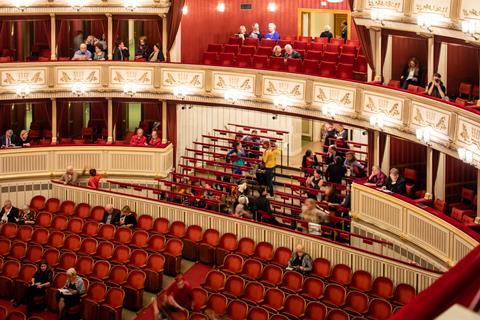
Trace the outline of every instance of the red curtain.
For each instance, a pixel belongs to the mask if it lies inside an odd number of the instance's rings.
[[[50,101],[46,101],[44,102],[38,102],[33,104],[32,109],[32,116],[33,120],[32,122],[38,123],[42,129],[51,130],[52,126],[52,106]]]
[[[167,48],[167,58],[170,59],[168,52],[170,51],[174,43],[180,24],[183,15],[182,13],[182,9],[185,3],[185,0],[177,0],[172,2],[170,9],[167,16],[168,33]]]
[[[0,105],[0,114],[2,115],[0,118],[0,135],[4,135],[6,130],[11,128],[11,121],[12,107],[11,109],[12,104],[8,104],[4,103]]]
[[[448,52],[447,71],[448,69],[447,93],[450,97],[457,96],[460,83],[479,84],[479,67],[480,61],[479,57],[480,53],[480,49],[476,47],[449,43],[448,46]]]
[[[426,175],[426,146],[413,142],[392,136],[390,138],[390,167],[393,168],[393,167],[398,168],[402,173],[405,168],[415,169],[417,172],[419,181],[424,182]]]
[[[382,77],[382,83],[383,81],[383,68],[386,57],[386,53],[388,45],[388,33],[386,33],[384,29],[382,29],[381,42],[382,47],[381,48],[381,70],[379,70],[379,74],[380,72]]]
[[[147,37],[147,41],[151,50],[153,50],[153,45],[157,43],[162,44],[162,20],[160,19],[157,19],[153,20],[143,20],[143,35]]]
[[[375,76],[376,72],[374,65],[374,59],[371,45],[370,30],[364,26],[362,25],[358,26],[357,27],[355,23],[352,25],[356,26],[358,37],[359,39],[364,53],[368,64],[372,70],[372,72]],[[370,80],[372,79],[368,79],[366,80]]]
[[[476,191],[477,189],[477,169],[471,165],[465,163],[460,160],[450,156],[446,154],[445,187],[445,197],[447,202],[454,202],[459,200],[460,198],[461,189],[464,187]]]

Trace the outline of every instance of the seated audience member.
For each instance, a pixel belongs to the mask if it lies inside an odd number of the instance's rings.
[[[160,147],[162,143],[162,142],[159,136],[158,135],[158,131],[154,130],[153,130],[149,141],[148,144],[149,146],[156,147]]]
[[[121,226],[125,226],[131,228],[135,228],[137,224],[137,221],[135,215],[131,210],[129,206],[125,206],[122,208],[119,225]]]
[[[305,253],[303,245],[299,244],[298,244],[295,249],[289,261],[288,262],[287,270],[293,270],[298,271],[304,274],[307,274],[311,272],[313,267],[313,262],[311,256],[306,253]]]
[[[329,218],[327,213],[319,209],[316,205],[316,201],[312,199],[306,199],[303,206],[302,207],[302,211],[299,217],[309,223],[322,224],[327,223],[329,222]]]
[[[119,210],[114,208],[113,204],[107,204],[105,207],[104,211],[104,215],[102,220],[101,223],[106,224],[118,225],[120,221],[120,216],[121,214]]]
[[[260,40],[262,38],[262,34],[259,29],[259,25],[258,23],[254,23],[252,26],[252,30],[249,35],[250,38],[255,38]]]
[[[446,94],[446,89],[442,81],[441,80],[441,76],[439,73],[435,73],[433,79],[433,81],[429,83],[426,89],[425,93],[430,96],[433,97],[444,99],[448,99],[447,95]]]
[[[186,280],[184,278],[183,274],[178,274],[175,278],[175,282],[168,287],[163,295],[160,296],[162,300],[160,307],[158,304],[157,297],[152,297],[152,304],[154,311],[154,319],[170,319],[171,314],[180,311],[187,311],[192,308],[193,299],[192,290],[192,285]]]
[[[120,40],[117,40],[113,51],[113,55],[112,59],[115,61],[121,61],[128,60],[129,56],[129,52],[127,47],[125,47],[124,42]]]
[[[98,61],[102,61],[106,60],[106,55],[104,51],[103,52],[103,47],[101,43],[97,42],[94,47],[94,49],[93,60]]]
[[[344,166],[350,171],[350,176],[355,177],[360,177],[364,176],[364,167],[356,158],[353,152],[346,152],[346,157],[344,162]]]
[[[320,34],[320,38],[328,38],[328,42],[330,42],[330,40],[333,36],[332,32],[331,31],[331,27],[329,25],[325,25],[324,27],[324,31]]]
[[[307,149],[302,159],[302,168],[317,168],[319,164],[317,157],[312,151],[312,150],[309,149],[308,151]]]
[[[18,140],[17,138],[16,145],[16,146],[23,147],[27,147],[31,146],[30,141],[29,133],[27,130],[23,130],[20,132],[20,136]]]
[[[267,193],[268,195],[266,188],[262,186],[262,187],[259,188],[258,193],[259,191],[259,196],[255,199],[254,204],[254,208],[256,213],[256,217],[255,217],[257,221],[261,221],[269,223],[272,223],[274,220],[272,215],[272,211],[270,203],[268,198],[267,197]]]
[[[15,135],[13,134],[13,130],[9,129],[7,131],[6,129],[5,135],[1,136],[0,139],[1,147],[4,148],[14,147],[19,144],[19,138]]]
[[[74,171],[74,167],[72,165],[68,165],[70,166],[67,166],[66,171],[60,178],[60,181],[64,182],[65,185],[76,185],[78,184],[79,174]]]
[[[336,132],[335,136],[337,139],[341,139],[345,144],[347,140],[348,142],[348,132],[343,125],[336,123],[334,126]],[[333,142],[335,142],[334,140]],[[348,146],[347,147],[348,149]]]
[[[321,175],[322,173],[320,169],[315,169],[313,175],[307,178],[306,183],[306,187],[318,190],[323,186],[323,181]],[[313,193],[307,192],[308,198],[315,199],[320,199],[320,193]]]
[[[334,162],[335,161],[335,157],[338,155],[337,152],[337,147],[334,145],[330,145],[328,148],[328,150],[325,159],[325,163],[328,165]]]
[[[248,36],[246,27],[243,25],[242,24],[239,28],[239,32],[235,34],[235,36],[243,40]]]
[[[265,39],[267,39],[277,41],[280,39],[280,35],[279,34],[276,30],[276,26],[274,23],[270,23],[269,22],[268,27],[269,32],[265,34]]]
[[[337,132],[334,125],[332,123],[328,123],[328,122],[324,124],[322,131],[323,131],[324,141],[324,152],[327,152],[328,146],[335,144],[336,136]]]
[[[344,165],[344,161],[340,156],[336,156],[338,157],[335,157],[335,161],[329,165],[328,166],[325,173],[326,181],[334,183],[341,184],[343,178],[345,177],[347,170]]]
[[[96,169],[93,168],[89,170],[90,177],[89,177],[87,186],[90,188],[94,189],[98,189],[100,181],[102,177],[102,176],[97,174]]]
[[[19,212],[19,217],[18,222],[19,224],[30,225],[34,225],[35,223],[35,213],[33,210],[32,211],[28,205],[24,205],[22,209]]]
[[[238,174],[242,175],[244,173],[243,172],[240,167],[245,165],[245,160],[243,159],[247,156],[245,151],[240,142],[235,142],[232,150],[229,151],[226,156],[226,162],[230,162],[236,166],[231,169],[234,174]]]
[[[282,54],[282,49],[279,45],[275,45],[272,50],[272,57],[284,57],[283,52]]]
[[[143,129],[139,128],[136,131],[136,135],[133,135],[130,141],[130,145],[137,146],[143,146],[147,145],[147,140],[145,136],[144,137],[144,133]]]
[[[57,294],[58,305],[59,319],[63,319],[64,315],[64,312],[74,306],[79,305],[81,301],[81,297],[86,291],[83,280],[82,278],[78,276],[76,271],[74,268],[70,268],[66,271],[67,277],[66,283],[61,290],[60,288]]]
[[[0,222],[3,223],[14,223],[18,222],[19,216],[19,212],[18,208],[14,207],[12,204],[11,200],[5,200],[4,205],[1,211],[0,212]]]
[[[378,166],[372,166],[372,171],[369,177],[368,178],[366,185],[381,187],[385,184],[387,178],[386,176],[381,170]]]
[[[412,57],[409,61],[407,66],[406,66],[400,79],[401,79],[402,83],[402,87],[403,89],[407,89],[409,84],[413,85],[417,85],[416,86],[420,85],[420,81],[422,76],[421,71],[418,60],[414,57]]]
[[[341,38],[345,41],[347,40],[348,36],[348,25],[347,21],[343,21],[342,24]]]
[[[46,290],[50,286],[53,279],[53,272],[48,265],[46,261],[42,260],[38,265],[38,268],[32,278],[25,294],[19,301],[15,301],[14,306],[18,306],[20,304],[25,304],[27,308],[27,317],[29,316],[31,311],[35,306],[34,301],[36,297],[41,296],[45,296]]]
[[[397,194],[405,195],[406,193],[406,183],[405,179],[401,176],[400,175],[399,170],[393,167],[390,171],[389,176],[386,181],[384,186],[383,189],[388,190],[394,193],[399,193]]]
[[[87,45],[84,43],[82,43],[77,51],[75,52],[73,57],[72,60],[82,61],[88,60],[92,60],[92,54],[91,52],[87,50]]]
[[[287,59],[291,58],[292,59],[300,59],[302,58],[300,54],[296,51],[292,49],[294,48],[289,44],[285,45],[285,51],[284,58]]]
[[[148,60],[148,59],[150,55],[150,50],[147,43],[147,39],[145,36],[141,36],[139,39],[139,44],[137,48],[136,49],[135,55],[135,59],[143,59]]]
[[[244,195],[241,195],[238,199],[238,203],[235,207],[235,209],[233,215],[237,217],[247,218],[249,219],[253,218],[251,213],[248,209],[249,201],[248,197]]]
[[[107,41],[106,36],[103,32],[98,40],[97,38],[97,43],[101,44],[103,49],[103,51],[107,52],[108,46],[107,48],[108,44]]]
[[[161,45],[159,43],[155,43],[153,47],[153,50],[149,56],[148,59],[149,62],[161,62],[165,61],[165,59],[163,53],[161,49]]]

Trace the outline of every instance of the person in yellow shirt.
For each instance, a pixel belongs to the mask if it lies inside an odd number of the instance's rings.
[[[277,165],[277,159],[280,154],[280,150],[274,144],[269,141],[265,141],[263,146],[265,150],[264,150],[262,158],[265,170],[265,177],[268,190],[269,194],[273,197],[273,181],[275,173],[275,169]]]

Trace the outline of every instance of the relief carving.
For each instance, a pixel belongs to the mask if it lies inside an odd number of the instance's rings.
[[[23,83],[38,84],[43,82],[44,80],[40,71],[38,71],[30,78],[28,78],[28,74],[27,74],[25,79],[19,80],[21,79],[15,79],[15,77],[10,73],[9,72],[5,73],[5,76],[4,83],[12,85],[15,84],[22,82]]]

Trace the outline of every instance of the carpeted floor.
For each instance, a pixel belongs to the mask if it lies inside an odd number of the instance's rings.
[[[193,288],[199,287],[205,278],[206,274],[213,268],[200,263],[196,263],[184,273],[185,279],[190,282]],[[149,304],[143,311],[141,311],[138,315],[135,320],[153,320],[153,310]]]

